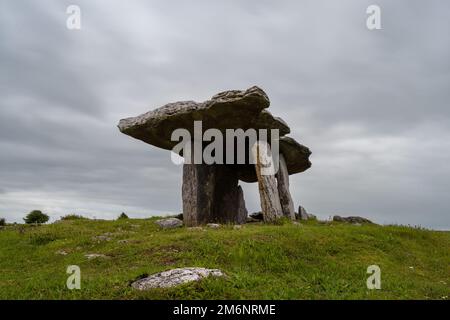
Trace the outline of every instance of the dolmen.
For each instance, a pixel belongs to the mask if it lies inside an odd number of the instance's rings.
[[[224,223],[241,224],[246,222],[248,213],[245,204],[243,191],[238,182],[258,182],[262,213],[266,222],[273,222],[283,217],[295,220],[295,209],[289,189],[289,175],[302,172],[311,167],[309,157],[312,151],[289,136],[290,129],[284,120],[272,115],[267,109],[270,104],[269,98],[263,90],[255,86],[245,90],[233,90],[221,92],[204,102],[182,101],[168,104],[138,116],[120,120],[118,127],[121,132],[151,145],[174,152],[184,158],[182,189],[183,217],[185,225],[190,227],[212,223]]]

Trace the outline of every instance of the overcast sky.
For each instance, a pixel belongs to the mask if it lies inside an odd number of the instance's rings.
[[[25,1],[3,0],[0,5],[0,214],[10,221],[19,221],[29,211],[40,208],[54,219],[71,212],[97,218],[115,218],[123,211],[133,218],[181,212],[181,168],[170,161],[170,153],[121,134],[116,126],[119,119],[137,115],[170,102],[181,100],[204,101],[219,91],[261,86],[271,98],[270,111],[288,122],[292,136],[311,149],[312,167],[306,172],[291,176],[291,190],[296,208],[300,204],[323,220],[335,214],[364,216],[378,223],[398,223],[450,230],[450,1],[367,1],[355,0],[267,1],[263,0],[215,1],[59,0]],[[366,9],[371,3],[381,6],[382,31],[366,29]],[[68,30],[66,9],[71,3],[81,7],[81,30]],[[249,212],[260,210],[256,184],[243,184]]]

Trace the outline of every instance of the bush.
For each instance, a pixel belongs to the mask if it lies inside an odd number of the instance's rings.
[[[45,223],[49,220],[49,216],[43,213],[39,210],[32,210],[24,219],[25,223],[28,224],[41,224]]]
[[[74,214],[70,214],[65,216],[60,217],[60,220],[74,220],[87,219],[89,219],[80,215]]]
[[[45,245],[58,239],[58,238],[55,233],[50,232],[46,232],[42,233],[40,232],[36,232],[38,233],[33,233],[29,235],[29,240],[30,244],[35,245]]]
[[[6,225],[6,221],[5,218],[0,218],[0,226],[5,226]]]
[[[119,216],[118,218],[119,220],[122,219],[128,219],[129,218],[123,211]]]

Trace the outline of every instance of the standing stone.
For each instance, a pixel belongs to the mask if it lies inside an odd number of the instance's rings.
[[[299,205],[298,213],[299,217],[298,215],[299,220],[308,220],[309,216],[307,212],[304,207],[300,206]]]
[[[269,144],[264,141],[259,141],[252,148],[253,155],[256,160],[256,171],[260,196],[260,200],[264,219],[265,222],[273,222],[280,218],[283,214],[280,202],[275,175],[274,172],[272,157]]]
[[[213,206],[215,179],[215,168],[212,166],[201,164],[183,164],[183,171],[182,197],[183,201],[183,220],[186,226],[190,227],[208,223],[212,221]]]
[[[248,215],[248,212],[246,208],[243,191],[241,187],[242,186],[238,186],[237,203],[237,219],[235,222],[238,224],[242,224],[246,223]]]
[[[278,171],[276,175],[277,181],[278,191],[280,199],[280,202],[284,216],[290,218],[291,220],[295,220],[295,211],[294,206],[291,195],[289,189],[289,176],[285,159],[282,153],[279,156],[279,167]]]
[[[237,213],[238,179],[237,172],[224,165],[214,165],[216,174],[215,175],[216,183],[214,193],[214,218],[208,222],[214,222],[223,223],[234,220]]]
[[[237,172],[229,167],[224,165],[203,165],[185,164],[183,168],[183,185],[182,189],[183,205],[183,219],[187,227],[196,226],[209,223],[245,223],[247,215],[242,189],[238,184],[238,179]]]

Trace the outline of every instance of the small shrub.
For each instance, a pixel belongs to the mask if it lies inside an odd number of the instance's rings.
[[[41,224],[45,223],[49,220],[49,216],[43,213],[39,210],[32,210],[24,219],[25,223],[28,224]]]
[[[0,218],[0,226],[5,226],[6,225],[6,221],[5,218]]]
[[[60,220],[74,220],[87,219],[89,219],[80,215],[74,214],[70,214],[65,216],[60,217]]]
[[[129,218],[123,211],[119,216],[118,218],[119,220],[122,219],[128,219]]]

